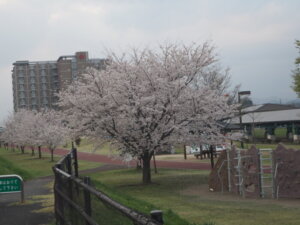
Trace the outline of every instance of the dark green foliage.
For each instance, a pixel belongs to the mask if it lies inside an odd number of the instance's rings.
[[[292,72],[294,73],[292,75],[293,79],[293,83],[292,87],[295,92],[297,93],[298,97],[300,97],[300,57],[297,57],[295,60],[295,68]],[[300,56],[300,40],[296,40],[295,44],[297,49],[298,49],[299,53]]]
[[[287,128],[283,127],[280,127],[276,128],[274,133],[277,138],[286,138],[287,136]]]
[[[241,97],[241,102],[242,108],[245,108],[253,105],[253,102],[251,98],[247,96],[246,96],[242,98]]]
[[[253,136],[256,138],[262,138],[260,139],[265,138],[265,134],[266,130],[263,128],[254,128],[253,132]]]

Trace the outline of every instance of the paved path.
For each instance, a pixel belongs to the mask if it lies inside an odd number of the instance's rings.
[[[134,160],[129,162],[125,162],[119,159],[115,159],[104,155],[90,153],[82,152],[78,152],[77,151],[78,159],[95,162],[99,162],[109,164],[120,165],[124,165],[124,164],[132,167],[136,166],[136,161]],[[206,170],[210,170],[211,168],[209,163],[186,162],[166,161],[157,160],[156,163],[158,168],[164,168],[185,169],[191,169]],[[70,150],[62,149],[56,149],[53,154],[59,155],[63,155],[67,154]],[[43,152],[50,152],[46,149],[42,149]],[[153,164],[153,159],[152,162]]]
[[[45,186],[50,183],[53,178],[48,177],[37,179],[25,182],[25,204],[20,204],[20,193],[6,194],[0,194],[0,225],[38,225],[49,224],[54,219],[52,213],[38,213],[32,211],[37,210],[42,209],[41,202],[37,203],[38,202],[32,203],[32,197],[38,195],[43,195],[50,194],[50,188]]]

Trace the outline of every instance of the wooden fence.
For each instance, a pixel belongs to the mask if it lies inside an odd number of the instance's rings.
[[[125,225],[163,225],[162,211],[158,210],[154,210],[150,212],[151,217],[148,216],[129,208],[115,201],[101,191],[95,189],[91,184],[91,179],[88,177],[80,178],[78,172],[78,167],[77,152],[75,148],[57,162],[53,168],[53,170],[55,177],[54,189],[55,201],[55,210],[56,224],[59,225]]]
[[[275,150],[269,149],[259,149],[254,146],[247,150],[237,149],[234,146],[230,149],[228,149],[221,154],[216,164],[209,177],[209,186],[211,190],[218,191],[227,191],[237,193],[245,197],[254,198],[266,198],[270,197],[275,198],[300,198],[300,150],[289,149],[280,143]]]

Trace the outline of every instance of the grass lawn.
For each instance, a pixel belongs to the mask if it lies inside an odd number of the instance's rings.
[[[184,158],[184,155],[182,154],[166,154],[162,155],[157,155],[155,156],[156,160],[168,161],[185,162],[205,163],[210,163],[210,159],[206,158],[201,160],[196,158],[193,154],[189,154],[188,153],[186,161]],[[217,160],[216,158],[215,161]]]
[[[190,162],[205,163],[209,163],[210,161],[209,159],[205,159],[201,160],[200,159],[196,159],[193,154],[188,154],[187,156],[187,160],[184,159],[183,150],[183,145],[177,145],[173,148],[175,149],[175,154],[168,154],[156,155],[156,160],[176,161],[181,162]],[[118,155],[118,152],[110,147],[109,143],[103,144],[105,145],[100,146],[95,149],[95,145],[90,141],[87,139],[82,138],[80,145],[81,146],[77,146],[78,151],[91,153],[92,152],[96,154],[107,155]],[[69,147],[72,144],[68,144]]]
[[[14,153],[12,150],[7,150],[0,147],[0,175],[6,174],[10,174],[14,173],[22,175],[25,180],[31,179],[44,176],[51,175],[53,174],[52,170],[52,166],[60,159],[60,156],[54,156],[54,162],[50,162],[50,154],[43,153],[42,159],[38,159],[37,155],[32,157],[29,151],[22,155],[17,149]],[[101,163],[91,162],[79,160],[79,169],[82,170],[87,169],[94,168],[101,165]]]
[[[94,153],[104,155],[117,155],[117,154],[116,150],[113,150],[110,145],[111,144],[107,143],[97,146],[94,142],[90,140],[85,138],[81,138],[81,141],[79,146],[76,146],[77,150],[83,152]],[[65,148],[69,149],[71,145],[71,143],[68,143],[67,146],[60,146],[61,148]]]
[[[274,143],[270,144],[266,143],[244,143],[244,148],[249,148],[253,145],[254,145],[259,148],[269,148],[273,149],[273,150],[277,148],[278,144],[279,143]],[[300,149],[300,145],[298,144],[290,144],[284,143],[284,145],[288,148],[296,149]],[[235,143],[237,147],[240,147],[240,143],[238,142]]]
[[[153,209],[162,209],[165,214],[166,225],[172,225],[176,224],[174,220],[180,220],[172,218],[172,213],[168,210],[170,209],[189,222],[197,224],[204,224],[225,225],[298,225],[300,220],[300,200],[289,201],[285,200],[244,199],[235,195],[209,192],[207,183],[208,175],[208,171],[184,170],[178,170],[160,169],[157,175],[153,174],[153,184],[147,186],[141,185],[141,173],[133,169],[127,169],[125,170],[119,170],[103,172],[91,175],[94,184],[109,194],[119,201],[142,212],[149,213],[150,208],[145,206],[151,205]],[[138,204],[133,200],[128,200],[128,196],[138,200]],[[187,223],[182,221],[177,224],[182,225]],[[144,204],[139,201],[145,202]]]

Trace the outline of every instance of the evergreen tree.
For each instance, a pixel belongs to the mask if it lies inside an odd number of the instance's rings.
[[[293,70],[293,74],[292,76],[294,80],[293,83],[293,87],[292,85],[293,90],[297,93],[298,97],[300,97],[300,56],[296,58],[295,61],[296,68]],[[299,56],[300,54],[300,40],[296,40],[295,44],[297,49],[299,50]]]

